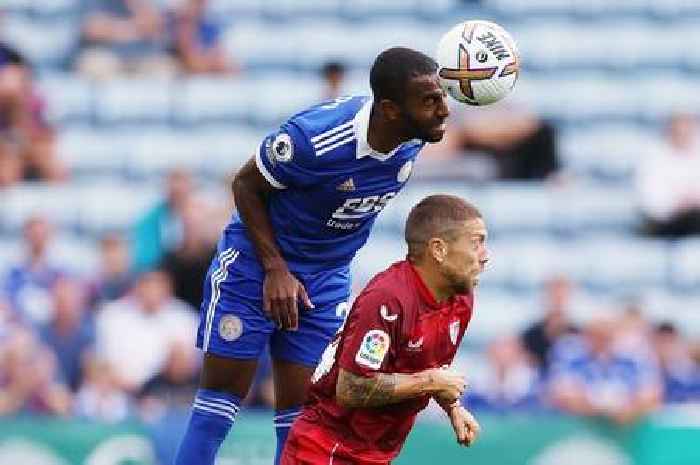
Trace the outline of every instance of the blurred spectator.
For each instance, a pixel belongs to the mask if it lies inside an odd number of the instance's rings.
[[[2,136],[0,139],[0,190],[18,184],[22,179],[22,162],[17,145],[9,140],[9,138]]]
[[[471,155],[486,154],[495,166],[496,177],[503,179],[528,180],[541,180],[553,175],[560,167],[560,163],[557,145],[557,131],[553,125],[530,112],[504,102],[474,111],[464,110],[461,116],[451,128],[450,134],[444,144],[440,144],[442,149],[450,151],[455,150]]]
[[[200,359],[197,352],[191,349],[193,343],[182,341],[171,345],[167,360],[163,369],[146,383],[139,394],[141,399],[141,404],[140,408],[144,417],[152,420],[164,414],[167,408],[174,408],[187,409],[191,402],[199,382]]]
[[[124,298],[108,304],[98,312],[96,319],[97,332],[96,341],[96,351],[98,356],[111,364],[119,386],[131,392],[139,392],[146,382],[155,376],[164,368],[173,344],[183,343],[194,352],[193,342],[196,334],[197,322],[192,310],[185,304],[173,297],[171,283],[167,274],[161,271],[150,271],[142,275],[138,280],[132,293]]]
[[[82,27],[82,49],[77,61],[77,70],[86,76],[97,79],[106,79],[125,73],[131,73],[151,75],[171,75],[176,67],[166,53],[166,36],[164,16],[152,0],[93,0],[88,3]]]
[[[25,259],[18,265],[11,267],[3,285],[12,306],[18,312],[21,319],[33,324],[44,324],[51,318],[51,289],[61,273],[60,269],[49,263],[48,252],[52,239],[52,229],[47,220],[39,216],[29,217],[25,223],[23,231],[26,253]]]
[[[476,372],[469,378],[470,386],[466,393],[467,398],[466,405],[475,409],[486,409],[498,411],[507,411],[517,409],[535,408],[539,406],[539,375],[517,337],[506,337],[497,340],[490,344],[488,350],[488,370],[479,377]]]
[[[7,46],[0,43],[0,134],[3,140],[3,146],[0,155],[3,164],[13,170],[11,174],[3,174],[3,178],[14,178],[17,167],[16,157],[19,157],[21,176],[24,180],[62,181],[67,177],[67,168],[57,157],[55,133],[46,120],[45,105],[35,88],[30,67],[24,58],[18,52]]]
[[[664,384],[665,400],[669,402],[700,401],[700,364],[692,358],[689,345],[682,337],[671,323],[665,322],[656,326],[654,336],[654,345],[659,362]]]
[[[190,198],[181,209],[182,235],[181,243],[178,248],[168,253],[164,258],[162,268],[170,273],[174,284],[174,292],[176,297],[190,304],[192,308],[198,310],[202,300],[204,280],[216,248],[216,243],[212,242],[207,234],[206,226],[208,219],[208,212],[203,202],[195,198]]]
[[[220,42],[220,27],[206,14],[207,0],[184,0],[174,15],[174,40],[173,49],[182,71],[189,74],[224,74],[236,71],[236,67],[232,64]]]
[[[79,417],[110,423],[116,423],[124,420],[128,417],[130,410],[130,400],[125,391],[120,388],[109,363],[97,358],[91,357],[86,360],[84,375],[84,381],[76,396],[74,413]]]
[[[700,233],[700,183],[698,182],[700,170],[700,146],[698,142],[696,118],[687,114],[675,114],[669,122],[665,143],[657,152],[642,160],[637,173],[636,184],[640,205],[646,220],[646,230],[649,234],[667,237],[677,237]]]
[[[18,413],[31,413],[65,415],[69,413],[71,404],[71,398],[68,389],[59,381],[56,360],[52,352],[39,344],[37,340],[29,330],[21,329],[14,332],[3,345],[3,350],[0,356],[0,416]]]
[[[549,353],[554,343],[563,335],[576,330],[569,320],[569,313],[572,297],[572,283],[566,277],[557,276],[548,280],[545,284],[544,318],[534,323],[524,331],[521,337],[523,347],[543,373],[546,373],[549,367]]]
[[[57,280],[52,287],[53,303],[52,321],[40,328],[41,338],[46,345],[53,350],[57,357],[61,373],[71,390],[75,391],[79,387],[84,356],[91,350],[94,342],[94,321],[90,312],[86,311],[86,295],[85,290],[80,282],[63,276]]]
[[[328,61],[322,66],[321,75],[324,83],[324,87],[322,97],[325,100],[334,99],[343,95],[345,92],[346,67],[341,61]]]
[[[105,302],[116,300],[124,296],[133,285],[133,275],[131,272],[131,258],[127,241],[121,236],[117,234],[110,234],[103,237],[100,242],[100,268],[97,279],[92,285],[92,299],[95,304]]]
[[[587,325],[582,335],[565,337],[558,343],[553,352],[554,357],[550,375],[550,394],[553,404],[564,411],[577,415],[604,417],[618,424],[629,424],[644,416],[657,408],[662,398],[662,387],[655,361],[632,357],[625,353],[617,353],[614,348],[618,322],[610,318],[596,318]]]
[[[166,198],[151,209],[142,217],[138,220],[133,229],[132,245],[134,266],[136,271],[144,271],[157,266],[161,261],[166,253],[177,248],[182,238],[181,212],[193,195],[193,185],[191,175],[185,170],[176,169],[170,172],[167,179],[167,188]]]

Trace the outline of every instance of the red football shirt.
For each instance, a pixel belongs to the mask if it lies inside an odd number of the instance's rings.
[[[359,376],[371,377],[376,373],[412,373],[451,364],[472,315],[473,294],[461,295],[439,304],[435,300],[412,265],[402,260],[376,276],[357,298],[343,326],[325,351],[312,379],[308,403],[299,419],[308,426],[311,422],[325,437],[329,437],[360,461],[385,463],[397,456],[419,412],[426,407],[430,399],[427,395],[384,407],[348,409],[338,404],[335,399],[336,385],[340,367]]]

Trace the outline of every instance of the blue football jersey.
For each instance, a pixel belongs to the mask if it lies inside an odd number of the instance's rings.
[[[269,199],[269,214],[281,252],[290,265],[300,269],[314,269],[348,265],[356,253],[366,242],[376,217],[403,187],[410,176],[414,161],[425,142],[414,140],[406,142],[387,154],[377,153],[368,146],[367,135],[372,105],[372,98],[354,96],[341,98],[314,106],[293,116],[276,131],[264,138],[255,155],[257,167],[271,185],[278,188]],[[226,242],[240,249],[254,251],[246,235],[246,227],[236,215],[226,229]]]

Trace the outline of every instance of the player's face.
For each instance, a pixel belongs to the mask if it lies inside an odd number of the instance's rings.
[[[445,131],[445,121],[449,114],[446,95],[440,85],[437,74],[429,74],[415,77],[409,81],[407,88],[407,99],[401,107],[401,114],[406,130],[410,138],[417,138],[427,142],[438,142],[443,138]]]
[[[455,239],[447,242],[447,252],[441,266],[442,273],[448,284],[456,293],[461,294],[469,292],[478,285],[480,275],[483,271],[488,260],[488,251],[486,246],[487,232],[484,221],[479,217],[466,222],[464,226]]]

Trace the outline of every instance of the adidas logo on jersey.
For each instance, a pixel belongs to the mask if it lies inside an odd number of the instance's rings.
[[[353,178],[348,178],[347,180],[342,183],[338,185],[336,189],[339,191],[347,192],[356,190],[355,189],[355,187]]]

